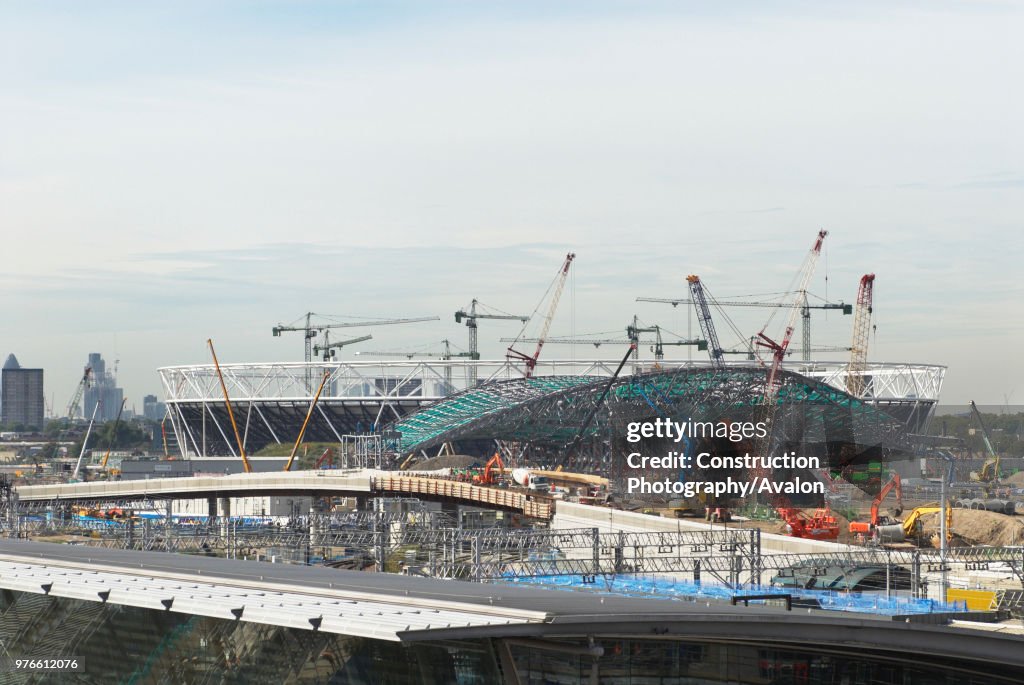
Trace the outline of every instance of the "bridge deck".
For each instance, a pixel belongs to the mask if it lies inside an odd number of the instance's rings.
[[[211,497],[241,497],[271,494],[285,494],[317,496],[378,496],[413,495],[428,499],[453,501],[469,505],[518,511],[528,516],[549,519],[553,512],[552,502],[525,492],[473,485],[425,475],[398,475],[394,473],[370,470],[321,470],[313,471],[238,474],[215,477],[165,478],[28,486],[18,486],[17,493],[22,502],[75,501],[123,501],[145,499],[199,499]]]

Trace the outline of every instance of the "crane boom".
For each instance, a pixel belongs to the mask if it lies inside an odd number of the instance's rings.
[[[82,398],[89,383],[89,379],[92,372],[92,367],[86,366],[82,377],[71,400],[69,402],[67,409],[67,418],[69,421],[75,418],[79,409]]]
[[[556,282],[548,312],[544,320],[540,334],[537,340],[537,346],[532,357],[509,347],[507,353],[507,358],[516,358],[525,362],[526,369],[524,374],[526,378],[531,378],[544,345],[566,281],[570,267],[575,257],[575,253],[568,253],[556,278]]]
[[[312,362],[313,352],[312,340],[326,330],[335,328],[362,327],[382,325],[390,325],[439,320],[438,316],[391,319],[382,319],[337,323],[324,324],[314,323],[311,318],[316,314],[308,311],[304,316],[305,324],[301,326],[279,324],[272,328],[272,333],[275,337],[280,336],[282,332],[301,331],[305,332],[305,359],[307,363]]]
[[[355,338],[338,341],[333,343],[329,341],[329,331],[324,331],[324,345],[313,345],[313,356],[319,355],[323,350],[323,361],[330,361],[336,356],[335,349],[372,339],[372,335],[366,335]]]
[[[550,337],[546,340],[546,344],[561,344],[584,345],[588,344],[598,347],[605,344],[622,345],[628,345],[635,340],[631,337],[622,339],[600,338],[574,338]],[[667,346],[680,346],[693,345],[702,346],[706,342],[702,339],[687,339],[675,341],[659,341],[658,337],[653,340],[642,340],[638,338],[634,341],[640,344],[652,343],[656,345]],[[528,343],[537,342],[539,338],[500,338],[501,342],[521,342]]]
[[[986,482],[992,480],[998,483],[1001,477],[1000,470],[1000,458],[994,449],[992,445],[987,427],[984,422],[975,402],[971,400],[970,404],[973,416],[977,421],[981,429],[983,441],[990,458],[983,466],[979,480]]]
[[[793,305],[789,302],[770,302],[720,299],[716,298],[715,305],[722,307],[728,306],[766,308],[787,308]],[[839,301],[838,303],[807,304],[807,309],[836,310],[842,311],[843,314],[848,315],[853,313],[853,306]],[[666,303],[675,306],[682,304],[687,305],[696,304],[692,298],[665,298],[639,297],[634,301],[641,302]]]
[[[118,429],[120,424],[123,411],[128,398],[124,398],[117,413],[110,441],[101,463],[101,467],[105,469],[107,465],[111,451],[116,442]]]
[[[865,374],[867,366],[867,355],[872,311],[874,274],[866,274],[861,278],[857,296],[856,315],[854,321],[850,360],[847,371],[846,385],[848,394],[859,398],[863,396],[866,389]]]
[[[218,377],[223,393],[227,411],[235,436],[243,466],[245,473],[252,473],[252,468],[244,450],[244,442],[241,437],[239,432],[230,401],[229,395],[218,361],[213,344],[212,339],[208,339],[208,345],[211,352]]]
[[[724,368],[723,352],[713,322],[703,287],[699,276],[690,274],[687,278],[696,310],[701,331],[707,342],[708,351],[713,365],[716,369]]]
[[[772,400],[776,392],[779,380],[779,371],[783,362],[794,331],[797,316],[800,312],[806,297],[806,291],[814,272],[818,258],[825,238],[829,233],[824,230],[819,230],[815,242],[805,259],[801,270],[802,274],[796,297],[792,305],[781,344],[766,336],[763,329],[758,335],[757,345],[771,349],[773,353],[773,358],[766,383],[765,394],[766,401]]]

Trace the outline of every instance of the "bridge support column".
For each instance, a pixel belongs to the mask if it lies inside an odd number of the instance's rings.
[[[230,544],[231,522],[231,513],[230,498],[219,498],[219,507],[221,511],[220,526],[220,536],[225,542],[226,551],[225,556],[231,559],[232,555],[232,545]]]
[[[322,543],[322,529],[324,522],[325,504],[323,499],[314,497],[311,502],[308,518],[309,522],[308,541],[307,546],[306,563],[308,564],[311,553],[316,547]]]
[[[213,497],[207,499],[208,517],[208,524],[212,525],[216,519],[218,511],[217,508],[217,499]]]

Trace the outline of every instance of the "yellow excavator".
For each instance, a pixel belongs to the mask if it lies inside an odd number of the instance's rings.
[[[983,483],[992,483],[999,484],[1001,477],[999,456],[995,451],[992,445],[987,428],[977,407],[973,399],[970,403],[973,416],[980,428],[984,444],[989,457],[984,463],[980,472],[971,474],[973,480]]]
[[[927,504],[919,506],[914,509],[906,516],[902,522],[905,538],[915,538],[920,532],[921,524],[920,520],[922,516],[937,513],[941,514],[942,508],[938,502],[932,502]],[[947,541],[952,540],[952,506],[947,506],[946,511],[946,533]]]

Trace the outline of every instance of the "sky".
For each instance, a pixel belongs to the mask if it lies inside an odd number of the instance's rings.
[[[339,353],[352,360],[356,350],[439,350],[444,339],[465,350],[467,330],[452,315],[473,298],[516,315],[533,312],[568,251],[578,254],[551,335],[606,332],[620,338],[633,316],[684,337],[697,331],[683,307],[635,302],[637,297],[684,297],[686,274],[698,273],[715,298],[781,292],[790,286],[819,228],[830,231],[810,289],[819,299],[853,302],[861,274],[876,273],[871,361],[946,364],[943,404],[1024,402],[1024,132],[1024,4],[1012,1],[826,2],[321,2],[312,1],[40,2],[0,1],[0,357],[13,351],[23,366],[45,368],[47,400],[63,412],[90,352],[102,352],[139,412],[143,394],[160,393],[157,367],[210,362],[206,339],[214,339],[221,362],[301,361],[301,334],[270,335],[273,325],[294,323],[309,310],[334,319],[439,316],[438,322],[335,331],[375,337]],[[814,312],[815,345],[849,346],[852,317]],[[515,322],[480,321],[482,355],[500,359]],[[728,314],[746,336],[761,330],[771,310],[733,309]],[[544,355],[591,357],[592,349],[550,346]],[[687,347],[669,347],[669,359],[698,354]],[[602,346],[600,355],[618,359],[622,351]],[[738,341],[720,321],[726,347]],[[778,338],[784,313],[767,330]]]

